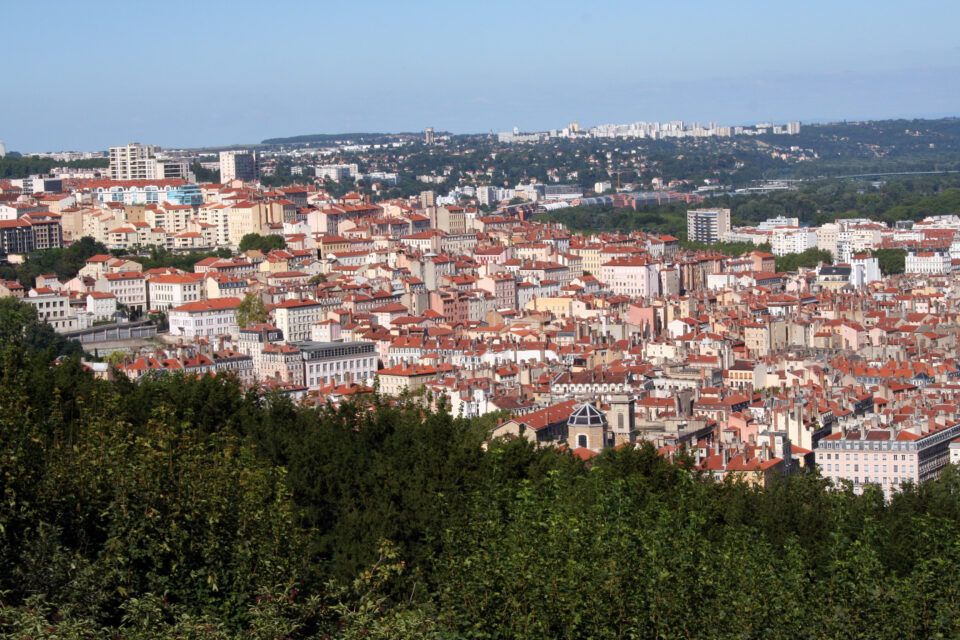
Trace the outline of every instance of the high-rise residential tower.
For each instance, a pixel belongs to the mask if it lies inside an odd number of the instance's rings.
[[[232,180],[239,179],[248,182],[253,182],[257,180],[259,176],[256,153],[243,150],[235,150],[231,151],[223,151],[219,153],[220,163],[220,181],[225,182]]]
[[[692,209],[687,211],[688,231],[688,241],[697,242],[710,244],[720,241],[723,236],[731,231],[730,209]]]

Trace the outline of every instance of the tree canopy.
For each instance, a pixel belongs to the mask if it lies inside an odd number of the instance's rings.
[[[0,299],[0,635],[21,638],[432,638],[818,638],[957,637],[960,629],[960,473],[949,465],[939,480],[905,488],[887,502],[879,488],[834,487],[815,472],[781,478],[767,487],[697,475],[686,455],[669,462],[649,444],[606,450],[586,464],[568,451],[536,446],[521,438],[482,444],[495,416],[469,420],[407,400],[392,402],[373,394],[337,406],[299,406],[285,396],[246,392],[233,376],[149,376],[139,381],[95,379],[75,355],[62,356],[32,334],[34,321],[20,303]]]
[[[244,234],[241,240],[239,247],[240,252],[251,250],[258,250],[265,253],[274,250],[286,248],[286,243],[283,235],[272,234],[264,236],[254,233]]]
[[[110,165],[107,157],[68,161],[58,161],[51,158],[44,158],[37,156],[18,156],[8,155],[0,158],[0,179],[25,178],[34,175],[48,174],[55,167],[88,168],[106,168]]]
[[[95,255],[109,253],[105,245],[88,236],[84,236],[66,248],[48,249],[31,253],[23,263],[16,265],[8,265],[0,266],[0,278],[19,281],[25,287],[33,287],[37,276],[43,274],[54,274],[61,280],[71,279],[84,267],[88,258]]]
[[[236,315],[237,319],[237,323],[240,328],[244,328],[252,324],[258,324],[265,323],[268,318],[268,313],[262,298],[257,293],[249,292],[243,299],[237,309]]]
[[[828,250],[812,248],[800,253],[792,253],[776,257],[775,266],[776,271],[783,272],[797,271],[800,267],[807,268],[813,268],[822,263],[828,265],[832,264],[832,254]]]
[[[885,275],[902,274],[905,270],[905,264],[907,253],[905,249],[884,248],[873,251],[873,255],[878,259],[878,263],[882,273]]]

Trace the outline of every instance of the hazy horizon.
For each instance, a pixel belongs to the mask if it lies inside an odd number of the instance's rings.
[[[282,4],[264,13],[262,5],[243,0],[229,5],[172,1],[161,11],[132,3],[62,5],[36,29],[11,30],[7,39],[14,63],[7,70],[12,91],[0,105],[0,138],[11,151],[101,150],[134,141],[177,149],[252,144],[265,139],[318,133],[422,131],[426,127],[460,133],[561,128],[573,120],[586,127],[605,123],[682,120],[739,125],[771,120],[817,122],[960,116],[960,48],[954,28],[960,7],[917,1],[906,10],[891,2],[807,3],[801,9],[748,1],[735,11],[718,11],[714,3],[692,1],[681,9],[642,4],[509,3],[492,2],[478,8],[426,1],[406,6],[373,2],[323,6],[312,3]],[[5,12],[10,24],[29,24],[33,18],[27,5],[11,5]]]

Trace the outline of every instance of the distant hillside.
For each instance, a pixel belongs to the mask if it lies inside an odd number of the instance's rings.
[[[422,137],[423,133],[365,133],[360,132],[356,133],[312,134],[280,138],[272,138],[263,140],[261,144],[267,145],[280,144],[330,143],[338,142],[371,143],[390,141],[403,138]]]

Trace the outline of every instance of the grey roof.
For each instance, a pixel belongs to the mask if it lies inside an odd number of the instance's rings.
[[[848,266],[829,266],[825,265],[820,268],[819,274],[822,276],[829,276],[833,275],[840,276],[849,276],[851,272],[851,268]]]
[[[601,427],[607,425],[607,421],[605,415],[591,403],[584,403],[577,408],[569,417],[567,423],[568,426],[582,426],[593,427],[597,426]]]

